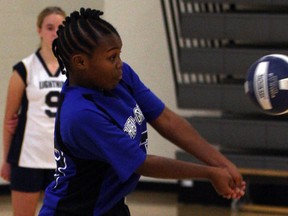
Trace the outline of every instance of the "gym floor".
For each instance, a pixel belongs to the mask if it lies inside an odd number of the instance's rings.
[[[205,205],[201,205],[185,204],[177,202],[177,194],[173,192],[161,192],[137,190],[127,197],[127,203],[129,206],[132,216],[275,216],[280,214],[258,213],[245,212],[237,211],[233,211],[228,207],[224,207]],[[0,194],[0,216],[12,216],[12,211],[10,199],[10,195],[6,193],[7,194]],[[39,209],[41,206],[41,200],[39,203]]]

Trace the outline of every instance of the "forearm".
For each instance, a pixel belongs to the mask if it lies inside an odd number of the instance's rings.
[[[3,133],[3,160],[4,162],[7,161],[9,151],[13,137],[13,133],[12,135],[10,131],[9,133],[9,130],[5,124],[4,122]]]
[[[230,161],[225,158],[215,147],[208,143],[188,121],[172,112],[167,107],[163,112],[160,117],[150,124],[161,134],[161,135],[174,144],[185,151],[193,155],[200,160],[205,163],[212,166],[220,167],[233,166]]]
[[[245,183],[242,179],[242,177],[235,165],[210,144],[183,118],[171,111],[166,107],[158,118],[151,122],[150,123],[162,136],[185,151],[193,155],[207,165],[201,165],[163,158],[152,156],[147,157],[143,165],[138,168],[137,173],[147,176],[162,178],[189,179],[202,178],[210,180],[218,193],[227,198],[239,198],[244,195]]]
[[[3,124],[3,161],[7,161],[8,154],[10,149],[11,143],[13,139],[14,134],[15,134],[18,123],[18,114],[16,113],[13,114],[13,113],[6,112],[6,113]]]
[[[171,159],[158,156],[151,155],[147,155],[145,162],[138,168],[136,172],[141,175],[149,177],[169,179],[209,179],[211,175],[215,168],[207,166]]]
[[[221,195],[226,198],[239,198],[244,195],[245,187],[245,182],[242,181],[237,185],[227,169],[204,165],[195,164],[177,160],[160,157],[159,156],[147,155],[147,156],[144,162],[135,172],[139,174],[145,176],[157,178],[172,179],[203,179],[207,180],[212,183],[213,186],[219,195]]]

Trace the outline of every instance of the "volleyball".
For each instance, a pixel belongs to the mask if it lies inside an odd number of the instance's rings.
[[[252,101],[257,106],[265,113],[271,115],[282,115],[288,112],[288,56],[280,54],[270,54],[262,57],[252,64],[248,70],[246,78],[244,85],[245,92]]]

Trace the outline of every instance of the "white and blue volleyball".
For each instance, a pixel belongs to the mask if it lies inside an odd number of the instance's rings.
[[[282,115],[288,112],[288,56],[280,54],[270,54],[272,55],[267,55],[257,60],[248,70],[246,80],[244,86],[245,92],[256,105],[263,111],[268,114],[273,115]]]

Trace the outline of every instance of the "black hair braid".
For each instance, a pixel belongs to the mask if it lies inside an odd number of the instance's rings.
[[[57,38],[53,41],[52,45],[52,49],[53,53],[57,60],[61,71],[63,73],[61,74],[65,74],[68,75],[64,64],[59,54],[57,45],[58,41],[57,41],[58,39]]]
[[[80,11],[80,16],[86,18],[101,19],[100,16],[104,14],[102,11],[93,9],[93,10],[89,8],[85,9],[86,8],[81,8]]]
[[[71,15],[66,17],[61,26],[59,26],[57,33],[57,39],[55,39],[52,46],[53,52],[59,63],[60,68],[63,73],[68,75],[70,68],[70,62],[73,54],[80,53],[84,53],[88,55],[92,54],[95,48],[99,47],[99,39],[114,34],[120,37],[116,29],[109,23],[101,18],[104,13],[99,10],[87,8],[87,9],[81,7],[80,11],[75,11],[70,14]]]

